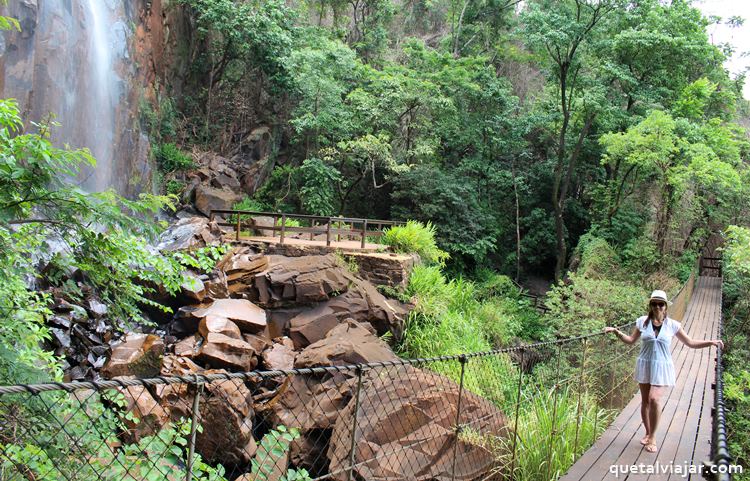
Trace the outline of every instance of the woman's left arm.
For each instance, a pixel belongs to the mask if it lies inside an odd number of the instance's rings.
[[[724,345],[723,341],[719,339],[711,340],[694,340],[690,338],[681,326],[675,335],[679,340],[689,347],[694,349],[698,349],[713,346],[717,346],[723,349]]]

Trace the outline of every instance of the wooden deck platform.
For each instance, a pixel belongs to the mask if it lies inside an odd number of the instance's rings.
[[[711,387],[715,373],[715,348],[692,350],[674,338],[672,348],[677,380],[676,385],[663,395],[662,402],[662,413],[656,435],[656,441],[659,448],[657,453],[646,452],[639,442],[645,433],[641,423],[640,410],[640,393],[635,396],[591,448],[560,479],[564,481],[576,481],[625,480],[629,481],[702,480],[701,474],[681,475],[694,466],[699,466],[709,458],[712,421],[713,391]],[[719,318],[721,310],[721,277],[699,277],[682,324],[687,333],[694,339],[708,339],[717,337]],[[659,474],[631,474],[619,470],[616,476],[612,471],[612,466],[621,466],[625,469],[635,469],[642,473],[654,471]]]

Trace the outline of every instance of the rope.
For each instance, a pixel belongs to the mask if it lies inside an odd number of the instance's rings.
[[[400,359],[351,365],[329,366],[283,370],[253,371],[236,373],[192,374],[188,376],[159,376],[154,378],[136,379],[120,379],[96,381],[77,381],[64,383],[56,382],[0,386],[0,395],[27,393],[34,395],[44,392],[64,390],[69,392],[87,389],[99,391],[106,389],[126,388],[136,386],[149,386],[179,384],[185,384],[208,383],[219,380],[241,379],[253,382],[259,382],[264,379],[288,376],[303,375],[317,375],[329,373],[353,371],[360,369],[382,368],[409,365],[416,365],[441,361],[459,360],[463,357],[467,358],[488,357],[504,353],[514,352],[548,346],[565,344],[604,335],[603,331],[584,335],[555,340],[524,344],[516,346],[479,352],[410,359]],[[623,328],[633,324],[632,322],[617,327]]]

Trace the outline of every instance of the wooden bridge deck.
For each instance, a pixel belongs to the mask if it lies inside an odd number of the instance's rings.
[[[700,474],[681,475],[692,466],[699,466],[709,458],[712,422],[713,391],[710,387],[714,380],[716,351],[713,347],[693,351],[674,338],[672,348],[677,379],[677,383],[662,398],[662,413],[656,435],[656,441],[659,448],[657,453],[646,452],[639,442],[645,433],[642,427],[640,415],[640,393],[635,396],[591,448],[560,479],[564,481],[584,480],[595,481],[615,479],[628,481],[697,480],[703,479]],[[721,310],[721,277],[699,277],[682,324],[687,333],[694,339],[717,338],[719,318]],[[638,470],[638,474],[624,474],[620,470],[616,476],[611,470],[613,465]],[[653,471],[660,474],[641,474]]]

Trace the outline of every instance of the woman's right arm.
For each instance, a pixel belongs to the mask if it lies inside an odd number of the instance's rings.
[[[620,340],[626,344],[631,345],[638,341],[641,335],[640,330],[636,327],[634,327],[632,334],[629,336],[624,333],[618,329],[613,327],[605,327],[604,332],[607,333],[614,332]]]

